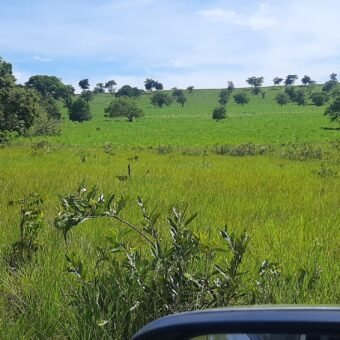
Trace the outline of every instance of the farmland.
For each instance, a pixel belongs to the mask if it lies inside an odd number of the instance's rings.
[[[61,233],[53,225],[53,220],[61,209],[59,198],[75,191],[81,183],[89,190],[95,184],[100,192],[126,196],[126,206],[122,213],[123,217],[136,225],[142,218],[135,200],[140,195],[150,208],[155,208],[160,214],[160,219],[165,220],[172,208],[187,209],[191,214],[198,212],[190,226],[204,243],[221,247],[219,232],[226,225],[238,235],[245,229],[249,235],[250,241],[242,267],[248,281],[254,283],[262,262],[267,260],[275,264],[277,275],[283,278],[269,285],[270,298],[254,300],[260,303],[278,303],[325,304],[340,303],[340,252],[339,228],[340,224],[340,132],[338,123],[332,123],[323,114],[325,106],[317,107],[308,102],[304,107],[291,103],[281,108],[274,99],[281,88],[264,88],[265,97],[252,95],[248,89],[236,90],[248,93],[251,101],[247,105],[227,104],[227,118],[219,123],[211,119],[211,112],[217,104],[219,90],[196,90],[187,94],[188,100],[184,107],[174,103],[168,107],[158,108],[151,106],[148,93],[135,100],[145,113],[144,117],[130,123],[125,118],[111,119],[104,116],[104,109],[113,97],[108,94],[97,95],[91,103],[93,118],[90,122],[76,123],[68,121],[65,110],[60,135],[48,137],[17,138],[0,149],[0,252],[5,258],[10,246],[19,239],[19,205],[14,202],[33,192],[41,196],[45,222],[38,235],[39,248],[31,261],[13,274],[8,272],[5,259],[0,270],[0,337],[5,338],[80,338],[76,313],[71,306],[72,288],[76,285],[67,270],[66,252],[82,260],[89,273],[95,267],[97,247],[106,247],[108,237],[115,238],[136,248],[143,248],[133,235],[113,221],[106,219],[88,221],[71,230],[67,246]],[[98,326],[99,331],[91,329],[92,334],[110,337],[105,332],[105,326]],[[222,263],[225,257],[221,253],[216,259]],[[94,323],[101,324],[102,319],[96,319]],[[239,304],[251,301],[240,299]]]

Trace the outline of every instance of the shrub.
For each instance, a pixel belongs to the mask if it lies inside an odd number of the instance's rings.
[[[248,103],[249,101],[249,99],[245,93],[239,93],[234,95],[234,99],[237,104],[239,104],[243,105]]]
[[[315,106],[320,106],[324,105],[327,100],[327,95],[321,92],[317,93],[313,93],[311,96],[311,99]]]
[[[87,101],[81,97],[78,97],[75,101],[70,104],[69,111],[69,118],[71,121],[75,121],[79,122],[88,121],[92,119],[92,116],[90,111],[90,107]]]
[[[217,120],[215,121],[221,120],[226,118],[226,107],[224,106],[219,106],[214,109],[212,115],[212,119]]]
[[[157,92],[153,94],[151,98],[151,103],[155,106],[161,107],[165,106],[169,106],[172,102],[172,99],[168,94],[160,92]]]
[[[126,98],[119,98],[112,101],[106,109],[105,107],[105,113],[106,113],[108,117],[112,118],[117,117],[127,117],[128,121],[132,122],[134,118],[139,118],[143,116],[144,115],[143,111],[139,108],[137,106],[135,102]]]

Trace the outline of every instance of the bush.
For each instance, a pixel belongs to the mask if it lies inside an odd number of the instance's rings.
[[[224,106],[219,106],[214,109],[212,115],[212,119],[217,120],[215,121],[221,120],[226,118],[226,107]]]
[[[157,92],[153,94],[151,98],[151,103],[155,106],[161,107],[165,106],[169,106],[172,102],[172,98],[168,95],[165,93],[159,92]]]
[[[321,93],[313,93],[311,97],[312,102],[317,106],[321,106],[324,105],[327,100],[327,95],[324,95],[326,94],[319,92]]]
[[[248,103],[249,101],[249,99],[245,93],[239,93],[234,95],[234,99],[237,104],[239,104],[243,105]]]
[[[79,97],[70,105],[69,110],[69,119],[72,121],[76,121],[80,122],[92,120],[92,116],[90,111],[90,107],[87,101],[81,97]]]
[[[134,118],[139,118],[143,116],[144,115],[143,111],[139,108],[137,106],[135,102],[126,98],[119,98],[117,99],[112,101],[106,109],[105,107],[105,113],[106,113],[108,117],[112,118],[117,117],[127,117],[128,121],[132,122]]]

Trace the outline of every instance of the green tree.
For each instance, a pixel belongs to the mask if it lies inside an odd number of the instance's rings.
[[[276,102],[281,106],[281,114],[282,112],[282,107],[283,105],[287,105],[289,101],[289,98],[287,94],[285,93],[278,93],[276,97],[275,98]]]
[[[331,80],[327,81],[324,85],[322,89],[322,91],[326,92],[330,92],[336,88],[338,83],[336,80]]]
[[[187,89],[188,93],[192,93],[194,89],[194,86],[191,86],[187,87]]]
[[[324,93],[320,92],[316,92],[311,95],[311,99],[315,106],[320,106],[324,105],[327,100],[327,95]]]
[[[273,82],[274,86],[279,85],[280,85],[280,84],[283,80],[283,78],[277,77],[276,76],[273,80]]]
[[[124,85],[116,92],[115,96],[118,97],[126,97],[135,98],[139,97],[142,93],[142,90],[140,90],[136,87],[132,87],[129,85]]]
[[[106,109],[105,107],[105,112],[107,116],[112,118],[115,117],[127,117],[129,122],[132,122],[134,118],[139,118],[143,116],[144,115],[143,111],[139,108],[137,106],[135,102],[130,100],[126,98],[119,98],[112,101]]]
[[[165,106],[169,106],[172,102],[172,98],[167,94],[162,92],[157,92],[153,94],[151,98],[151,103],[155,106],[161,107]]]
[[[109,80],[109,81],[105,83],[105,87],[108,91],[109,93],[113,94],[115,91],[115,86],[117,85],[115,81],[113,80]]]
[[[90,87],[89,80],[87,79],[84,79],[80,80],[78,84],[79,84],[79,87],[83,90],[88,90]]]
[[[305,85],[309,85],[313,83],[313,80],[308,75],[304,75],[304,76],[301,80],[302,84]]]
[[[84,99],[87,103],[91,101],[94,97],[94,93],[90,90],[83,90],[81,94],[80,93],[80,97]]]
[[[212,115],[212,119],[213,119],[217,121],[221,120],[226,118],[226,106],[222,105],[223,106],[216,107],[213,111]]]
[[[92,116],[90,111],[90,107],[87,101],[82,98],[83,97],[79,97],[70,105],[69,110],[69,118],[71,121],[75,121],[79,122],[88,121],[92,119]]]
[[[242,93],[238,93],[233,96],[236,103],[239,104],[243,105],[248,103],[249,101],[249,99],[245,93],[241,92]]]
[[[93,91],[94,94],[105,93],[105,87],[103,83],[97,83]]]
[[[295,99],[294,102],[295,102],[299,105],[301,106],[302,105],[306,105],[306,95],[304,90],[302,89],[300,89],[296,91]]]
[[[298,77],[297,75],[287,75],[286,80],[285,78],[285,82],[284,82],[286,87],[294,85],[295,81],[299,78]]]
[[[175,98],[176,102],[182,105],[183,108],[184,106],[184,105],[187,100],[187,99],[183,90],[175,88],[174,89],[172,95]]]
[[[222,89],[219,94],[219,99],[218,101],[220,105],[226,105],[228,103],[230,95],[231,92],[227,89]]]
[[[337,81],[337,74],[335,73],[331,73],[330,75],[330,79],[334,81]]]
[[[337,96],[334,101],[325,111],[324,115],[328,116],[329,117],[331,121],[336,121],[340,123],[340,96]]]
[[[227,86],[227,90],[228,90],[230,94],[234,91],[235,87],[233,81],[228,81]]]

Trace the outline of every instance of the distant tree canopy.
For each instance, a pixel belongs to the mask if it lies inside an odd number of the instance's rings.
[[[172,95],[174,99],[175,99],[177,103],[181,104],[182,107],[184,107],[184,105],[187,100],[186,96],[184,91],[180,89],[174,88],[173,91]]]
[[[336,121],[340,123],[340,96],[337,96],[334,101],[326,110],[324,114],[325,115],[329,117],[331,121]]]
[[[69,105],[69,119],[72,121],[82,122],[91,120],[92,116],[90,111],[90,107],[88,103],[84,98],[80,97],[79,97]]]
[[[337,74],[335,73],[331,73],[330,76],[330,80],[335,81],[337,81]]]
[[[284,82],[286,87],[294,85],[295,81],[299,78],[298,77],[297,75],[287,75],[287,76]]]
[[[227,90],[228,90],[230,94],[234,91],[235,87],[233,81],[228,81],[227,84]]]
[[[227,89],[222,89],[219,93],[219,99],[218,101],[220,105],[224,106],[228,103],[231,92]]]
[[[251,77],[246,80],[248,84],[252,87],[260,87],[262,86],[264,81],[264,77],[253,77],[255,76]]]
[[[132,87],[129,85],[124,85],[116,92],[115,96],[118,97],[125,97],[136,98],[142,95],[143,94],[143,90],[140,90],[136,87]]]
[[[97,83],[93,91],[94,94],[105,93],[105,88],[104,84],[100,82],[101,83]]]
[[[311,77],[307,75],[303,75],[305,76],[301,79],[302,84],[305,85],[313,85],[311,84],[315,83],[311,78]]]
[[[148,90],[152,91],[154,89],[159,90],[163,90],[163,84],[150,78],[147,78],[144,83],[145,85],[145,89]]]
[[[144,115],[143,111],[139,108],[137,106],[135,102],[125,97],[121,97],[112,101],[106,109],[105,107],[105,112],[107,116],[112,118],[115,117],[127,117],[128,121],[132,122],[134,118],[139,118],[143,116]]]
[[[115,86],[117,85],[115,81],[114,80],[110,80],[106,82],[105,85],[105,89],[107,89],[109,93],[113,94],[115,91]]]
[[[83,79],[81,80],[80,80],[78,84],[81,89],[84,90],[88,90],[90,88],[90,84],[88,79]]]
[[[187,86],[187,91],[190,93],[192,93],[194,89],[194,86],[189,86],[188,88]]]
[[[151,98],[151,103],[155,106],[161,107],[170,105],[172,103],[172,99],[168,94],[160,92],[157,92],[153,94]]]
[[[94,97],[94,95],[93,91],[89,90],[83,90],[80,95],[80,97],[84,99],[87,103],[91,101]]]
[[[241,92],[242,93],[238,93],[233,96],[236,103],[242,105],[247,104],[249,101],[249,99],[245,93]]]
[[[226,118],[226,108],[223,104],[222,106],[216,107],[213,111],[212,115],[212,119],[213,119],[217,121],[221,120]]]
[[[276,76],[273,80],[273,82],[274,86],[279,85],[280,85],[283,80],[283,78],[277,77]]]

